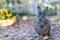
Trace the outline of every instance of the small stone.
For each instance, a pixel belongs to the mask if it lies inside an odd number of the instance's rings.
[[[43,37],[44,40],[48,40],[49,39],[49,35],[48,37],[47,35]]]
[[[2,34],[0,34],[0,38],[1,38],[5,35]]]

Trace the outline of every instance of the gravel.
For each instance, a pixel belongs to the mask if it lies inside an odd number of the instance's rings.
[[[14,27],[10,27],[5,29],[0,29],[0,34],[2,34],[4,36],[0,37],[0,40],[42,40],[42,35],[41,36],[38,36],[38,34],[35,32],[33,24],[30,23],[31,21],[30,22],[28,21],[29,22],[20,23],[16,25]],[[52,35],[50,36],[50,40],[60,40],[60,28],[57,22],[53,22],[50,20],[51,23],[51,31],[50,34]],[[33,19],[33,18],[32,18]],[[34,20],[33,21],[34,21]],[[33,22],[32,23],[33,23]]]

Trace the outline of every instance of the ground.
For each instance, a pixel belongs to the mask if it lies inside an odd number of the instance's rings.
[[[20,23],[20,22],[13,27],[11,27],[11,26],[5,29],[0,29],[0,40],[42,40],[42,34],[41,36],[37,36],[39,35],[35,32],[34,28],[34,19],[36,18],[32,18],[33,20],[31,22],[30,20],[26,22],[22,23]],[[51,30],[50,35],[51,35],[49,40],[60,40],[60,28],[59,23],[54,21],[50,20],[51,26]],[[49,19],[50,19],[50,18],[49,17]]]

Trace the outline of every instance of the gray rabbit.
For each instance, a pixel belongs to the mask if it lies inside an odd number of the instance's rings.
[[[48,8],[47,6],[44,11],[43,9],[43,12],[38,11],[39,14],[37,18],[34,23],[34,27],[36,32],[40,35],[46,36],[45,35],[51,36],[50,35],[50,22],[49,21],[45,16],[47,12]],[[39,10],[39,5],[38,8]]]

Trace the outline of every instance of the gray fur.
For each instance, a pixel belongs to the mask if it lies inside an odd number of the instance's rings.
[[[35,31],[40,35],[48,35],[50,31],[50,24],[49,20],[45,18],[45,15],[47,11],[47,8],[44,8],[46,9],[42,12],[43,14],[43,16],[41,16],[35,20],[34,25]]]

